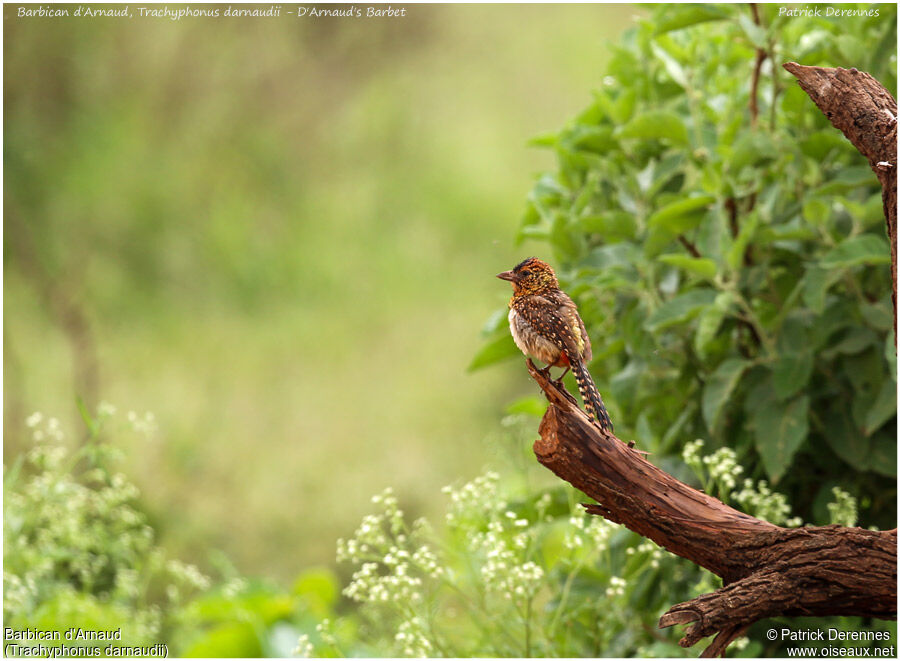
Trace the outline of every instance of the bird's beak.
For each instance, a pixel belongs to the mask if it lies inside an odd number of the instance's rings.
[[[513,271],[506,271],[496,275],[496,277],[500,279],[505,280],[515,283],[516,277]]]

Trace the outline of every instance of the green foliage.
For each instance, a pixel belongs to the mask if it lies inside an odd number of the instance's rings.
[[[833,127],[780,65],[787,61],[867,70],[892,91],[896,86],[895,6],[878,5],[878,18],[779,17],[777,5],[759,5],[758,23],[747,6],[660,6],[616,47],[603,84],[590,105],[562,130],[539,141],[557,155],[558,170],[540,176],[529,197],[519,239],[538,240],[554,259],[564,288],[576,299],[596,348],[591,369],[619,431],[662,456],[687,439],[703,437],[714,447],[733,447],[750,477],[777,484],[805,519],[827,524],[827,516],[816,505],[837,481],[860,500],[862,521],[890,528],[895,520],[896,384],[889,261],[879,184],[861,155]],[[750,95],[757,48],[765,52],[752,113]],[[505,352],[484,350],[477,364],[503,359]],[[490,343],[505,330],[487,333]]]
[[[59,420],[36,413],[28,418],[34,447],[4,474],[4,571],[3,611],[6,628],[64,632],[79,627],[89,631],[122,631],[116,646],[152,646],[163,642],[171,655],[209,657],[289,656],[301,631],[313,629],[317,621],[332,614],[337,600],[337,579],[329,569],[309,569],[299,576],[292,591],[278,590],[262,582],[245,580],[222,557],[217,559],[219,578],[214,582],[192,565],[167,557],[138,503],[139,491],[129,479],[112,469],[121,452],[107,439],[114,433],[120,439],[128,430],[114,424],[114,408],[104,403],[95,418],[82,408],[88,434],[76,452],[67,447]],[[131,429],[148,438],[153,429],[153,416],[128,415]],[[57,644],[92,647],[92,641],[64,641]],[[345,618],[345,628],[353,625],[353,618]],[[109,642],[100,643],[101,654]]]
[[[440,529],[423,518],[408,525],[396,498],[390,490],[372,499],[380,512],[366,516],[352,538],[338,542],[338,559],[352,564],[355,571],[343,594],[359,603],[366,646],[359,652],[407,656],[495,657],[514,656],[693,656],[677,644],[678,632],[653,633],[659,613],[671,603],[679,601],[700,583],[716,584],[715,577],[623,528],[585,513],[572,489],[562,488],[510,498],[501,487],[499,474],[489,472],[462,486],[444,488],[448,507]],[[358,641],[334,633],[335,625],[327,621],[315,636],[303,636],[297,650],[304,656],[345,656]],[[760,650],[745,639],[737,647],[750,657]]]
[[[846,492],[838,487],[834,487],[832,491],[836,500],[832,503],[829,503],[827,507],[831,517],[831,523],[846,526],[855,526],[857,522],[857,506],[856,499]]]
[[[721,587],[719,578],[618,525],[584,512],[581,494],[566,486],[536,492],[525,489],[511,495],[497,473],[489,472],[460,487],[446,487],[447,507],[440,527],[421,517],[410,524],[391,489],[371,499],[379,511],[365,516],[352,538],[338,541],[337,559],[352,565],[354,573],[342,593],[360,605],[357,619],[324,619],[313,634],[300,635],[296,652],[301,656],[336,656],[361,655],[479,657],[695,657],[696,652],[678,646],[679,631],[656,629],[659,616],[672,605]],[[708,492],[778,525],[799,526],[784,495],[771,490],[765,481],[746,480],[736,489],[742,470],[732,449],[723,447],[708,455],[701,455],[702,439],[687,443],[682,457]],[[834,489],[835,502],[826,504],[833,522],[853,525],[857,506],[845,491]],[[730,649],[735,656],[760,656],[764,647],[752,637],[739,639]],[[847,629],[861,629],[860,621],[847,620]]]
[[[71,452],[65,444],[59,420],[36,413],[27,419],[35,446],[4,475],[4,618],[7,627],[18,629],[33,628],[63,632],[70,627],[109,631],[122,628],[122,645],[153,645],[160,641],[161,632],[172,623],[166,615],[179,609],[189,597],[209,587],[209,579],[194,567],[168,558],[157,544],[145,515],[136,507],[137,489],[125,476],[110,469],[117,453],[114,447],[100,440],[113,410],[104,404],[95,420],[85,414],[90,434],[77,452]],[[133,426],[140,431],[149,431],[153,417],[139,418],[132,413]]]

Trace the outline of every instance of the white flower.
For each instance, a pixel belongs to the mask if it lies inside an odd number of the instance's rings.
[[[701,439],[695,439],[697,440],[685,444],[682,453],[683,460],[689,465],[696,464],[699,458],[699,452],[705,442]]]
[[[314,652],[313,646],[307,634],[302,634],[298,639],[297,645],[292,652],[293,655],[303,658],[309,658],[313,656]]]
[[[614,576],[610,578],[609,586],[606,591],[606,596],[610,598],[624,595],[625,591],[626,582],[624,578]]]
[[[797,517],[789,518],[790,508],[784,495],[771,490],[765,480],[760,480],[755,485],[751,479],[745,479],[741,491],[732,492],[731,497],[747,511],[757,517],[777,525],[788,525],[793,528],[803,524]]]

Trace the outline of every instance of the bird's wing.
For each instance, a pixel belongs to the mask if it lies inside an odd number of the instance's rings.
[[[578,328],[581,332],[581,337],[584,341],[584,346],[581,351],[581,356],[587,364],[590,362],[594,355],[591,349],[591,339],[588,335],[580,314],[578,314],[578,309],[575,305],[575,302],[565,292],[561,292],[566,298],[567,303],[566,306],[571,308],[570,314],[575,318],[578,323]]]
[[[585,362],[589,362],[592,358],[592,351],[590,339],[583,321],[578,313],[576,303],[564,292],[560,290],[555,292],[553,297],[557,306],[560,310],[563,317],[578,328],[578,332],[583,343],[581,347],[581,356]]]
[[[535,330],[565,351],[570,357],[575,356],[581,358],[585,356],[584,349],[590,352],[589,341],[581,323],[574,305],[568,297],[569,305],[561,304],[557,297],[551,297],[535,295],[521,298],[516,306],[516,310]]]

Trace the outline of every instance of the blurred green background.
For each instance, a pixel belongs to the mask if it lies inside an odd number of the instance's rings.
[[[534,390],[518,360],[471,376],[464,369],[480,345],[478,328],[509,292],[493,275],[528,254],[512,244],[534,175],[552,165],[552,155],[527,148],[526,138],[557,127],[588,102],[608,59],[607,40],[615,40],[641,10],[622,5],[490,6],[411,5],[402,19],[74,19],[16,18],[16,5],[4,6],[4,295],[4,461],[8,463],[31,443],[22,422],[35,409],[61,418],[67,430],[79,430],[76,395],[91,405],[108,400],[123,413],[153,411],[159,428],[152,441],[130,441],[123,470],[135,479],[163,543],[184,559],[206,564],[208,548],[222,549],[244,573],[289,580],[306,565],[333,562],[335,538],[348,533],[368,509],[368,496],[391,484],[415,515],[434,512],[441,486],[503,461],[510,449],[490,436],[505,402]]]

